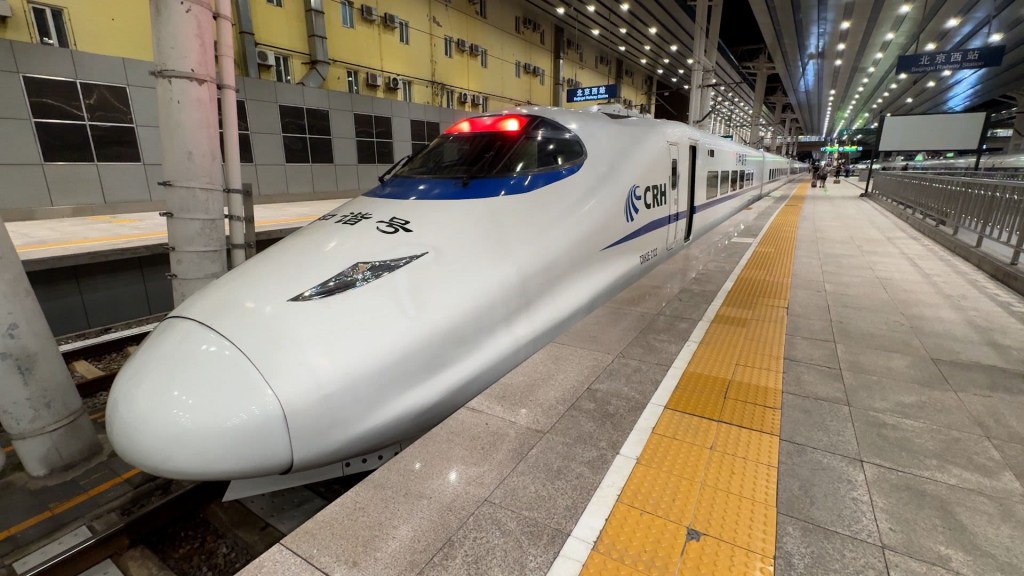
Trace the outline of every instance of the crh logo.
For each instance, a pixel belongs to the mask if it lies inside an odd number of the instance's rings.
[[[633,222],[640,211],[640,203],[642,202],[644,208],[649,209],[660,207],[667,203],[667,183],[662,183],[646,186],[641,194],[639,185],[633,185],[628,192],[625,204],[624,213],[627,222]]]
[[[640,194],[638,185],[633,185],[630,189],[627,195],[624,212],[627,223],[634,220],[640,209],[638,204],[642,199]]]

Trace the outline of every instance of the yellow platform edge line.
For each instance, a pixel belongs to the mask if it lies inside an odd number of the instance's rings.
[[[791,276],[798,222],[809,186],[806,182],[798,187],[771,220],[733,283],[664,408],[583,567],[581,575],[615,574],[668,575],[773,574],[776,537],[776,500],[783,357]]]

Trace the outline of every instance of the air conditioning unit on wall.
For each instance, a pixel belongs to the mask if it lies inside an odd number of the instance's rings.
[[[482,49],[480,45],[472,42],[469,46],[469,51],[471,55],[476,56],[480,55]]]
[[[475,105],[482,105],[483,103],[484,98],[483,96],[478,94],[474,94],[473,96],[472,94],[472,104]]]
[[[264,49],[257,49],[256,53],[258,65],[263,66],[275,66],[275,60],[276,54],[272,51]]]
[[[464,52],[468,50],[469,48],[468,41],[465,39],[462,38],[458,39],[456,44],[459,49],[460,50]]]
[[[382,85],[382,75],[378,73],[368,72],[366,76],[366,85],[371,86],[378,87]]]
[[[399,25],[399,19],[397,15],[389,12],[384,14],[384,22],[386,26],[393,28],[397,28]]]
[[[398,77],[392,76],[387,79],[386,87],[391,90],[398,90],[401,86],[401,81]]]
[[[461,92],[459,95],[458,101],[463,104],[472,102],[471,101],[470,94],[467,92]]]
[[[361,13],[363,18],[369,20],[377,20],[378,15],[376,7],[368,4],[363,4],[361,7]]]
[[[534,68],[532,64],[524,62],[522,65],[523,71],[526,73],[532,73]]]

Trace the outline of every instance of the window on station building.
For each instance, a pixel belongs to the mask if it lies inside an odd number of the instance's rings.
[[[489,102],[489,97],[487,96],[482,96],[481,103],[481,112],[485,114],[488,110]]]
[[[275,80],[278,82],[287,83],[291,83],[290,58],[280,54],[275,54],[274,60],[275,64],[274,68],[275,74]]]
[[[64,18],[64,11],[60,8],[30,4],[33,22],[38,41],[42,44],[66,48],[71,48]]]
[[[487,5],[486,0],[477,0],[477,9],[479,16],[483,19],[487,19]]]
[[[412,151],[414,154],[425,148],[435,139],[440,135],[440,123],[422,120],[410,120],[411,131]]]
[[[31,76],[23,76],[23,82],[43,162],[54,163],[142,163],[131,105],[127,86]]]
[[[355,28],[354,7],[352,2],[344,0],[340,3],[341,9],[341,16],[342,26],[346,28]]]
[[[406,79],[400,80],[401,85],[400,89],[401,99],[406,102],[412,102],[412,86],[410,81]]]
[[[719,175],[717,171],[710,171],[707,173],[706,186],[706,199],[711,199],[717,197],[718,193]]]
[[[545,72],[542,70],[538,76],[538,78],[539,84],[543,86],[545,83]]]
[[[402,44],[409,45],[410,41],[409,34],[409,26],[408,22],[403,20],[398,23],[399,38],[399,42]]]
[[[269,4],[276,7],[282,7],[283,5],[283,0],[266,0],[268,4]]]
[[[522,63],[521,62],[517,60],[514,67],[515,71],[515,77],[517,78],[521,78]]]
[[[385,164],[390,165],[394,163],[392,121],[391,117],[356,113],[354,118],[357,158],[358,164]]]
[[[515,18],[514,29],[516,33],[521,33],[522,29],[521,22],[521,17],[519,16],[515,16]]]
[[[454,108],[455,100],[455,94],[453,89],[445,89],[445,107],[450,109]]]
[[[444,36],[444,55],[448,58],[452,58],[453,50],[453,45],[454,39],[450,36]]]
[[[358,71],[350,70],[346,71],[347,84],[348,92],[354,94],[359,94],[359,75]]]
[[[334,164],[329,110],[297,106],[279,105],[280,118],[286,164]]]
[[[486,49],[481,48],[480,53],[480,63],[482,68],[488,68],[488,54]]]
[[[244,164],[254,164],[250,132],[248,123],[246,102],[240,99],[236,100],[238,131],[240,162]],[[223,133],[222,114],[220,102],[218,98],[218,117],[220,129],[221,152],[223,157],[223,143],[224,137]]]

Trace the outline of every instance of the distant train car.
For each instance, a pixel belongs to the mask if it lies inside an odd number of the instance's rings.
[[[155,475],[190,480],[254,479],[321,469],[397,444],[429,430],[588,313],[696,238],[807,169],[804,165],[701,132],[683,123],[550,108],[531,107],[462,120],[396,169],[382,184],[301,229],[205,288],[169,314],[120,371],[107,405],[107,427],[113,447],[124,460]]]

